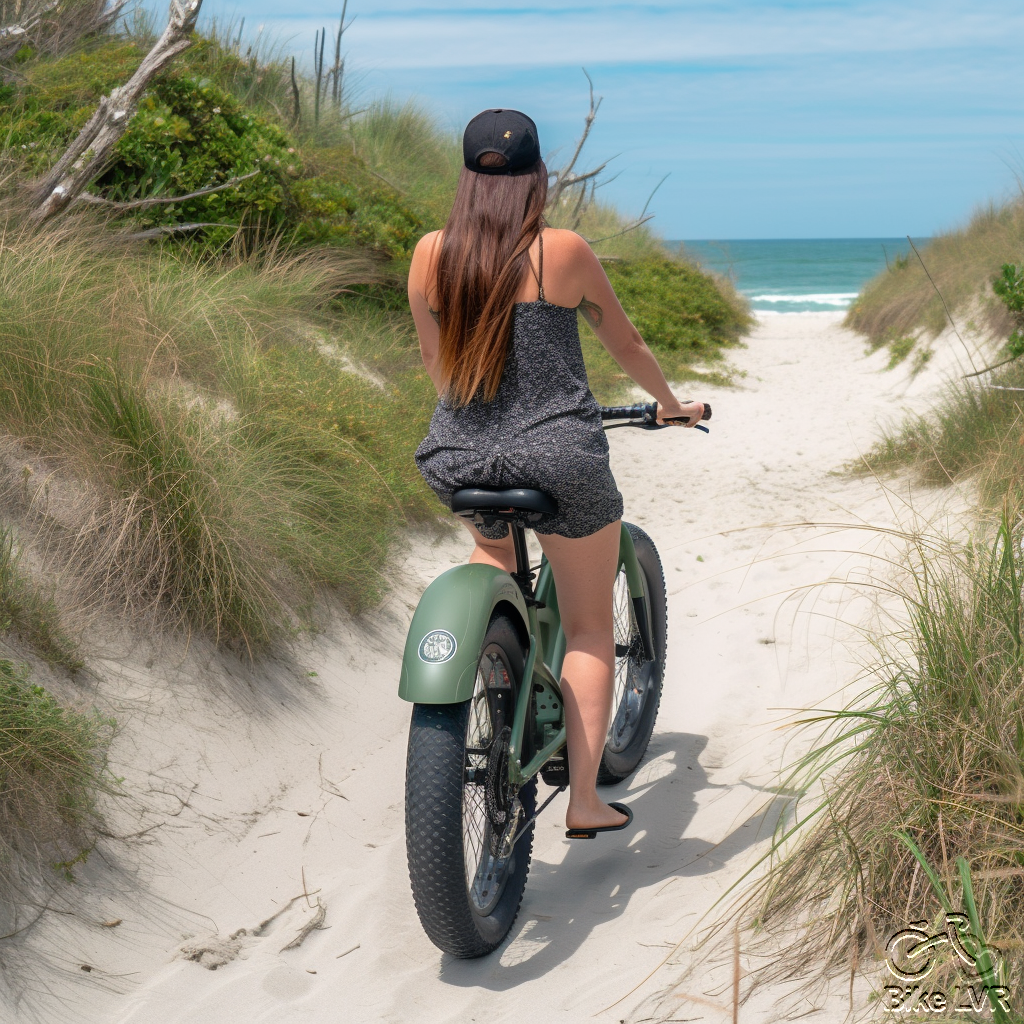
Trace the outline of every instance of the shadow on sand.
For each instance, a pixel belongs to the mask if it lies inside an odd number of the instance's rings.
[[[568,846],[561,861],[545,860],[545,849],[550,857],[554,823],[560,827],[564,802],[558,802],[538,820],[539,833],[521,913],[509,937],[496,952],[479,960],[462,960],[446,955],[441,959],[440,976],[445,983],[502,991],[545,975],[573,956],[586,941],[592,930],[622,915],[634,897],[650,888],[652,896],[676,878],[700,876],[719,870],[730,859],[770,835],[787,800],[765,794],[765,802],[718,843],[683,836],[697,812],[699,792],[735,789],[711,782],[698,760],[707,743],[707,737],[672,732],[655,734],[643,764],[630,781],[600,790],[604,800],[627,799],[634,809],[635,821],[631,830],[589,841],[563,842]],[[542,785],[539,798],[551,791]]]

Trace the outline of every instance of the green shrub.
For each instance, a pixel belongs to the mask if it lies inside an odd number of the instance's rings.
[[[993,281],[993,291],[1000,298],[1010,314],[1015,328],[1007,340],[1006,351],[1011,357],[1018,357],[1024,354],[1024,268],[1008,263],[1002,266],[1001,275]]]
[[[220,27],[214,19],[194,39],[192,45],[179,59],[176,66],[194,78],[211,80],[230,93],[244,108],[275,118],[282,111],[290,111],[292,102],[288,63],[281,49],[272,43],[266,46],[259,42],[255,49],[248,47],[244,55],[239,51],[240,41],[231,24]]]
[[[23,159],[27,172],[34,174],[42,172],[56,159],[93,113],[97,99],[128,79],[141,62],[145,51],[128,40],[105,40],[56,59],[27,57],[20,63],[19,74],[6,84],[5,99],[0,100],[0,143]]]
[[[43,858],[69,875],[71,866],[84,860],[93,840],[92,827],[96,819],[95,792],[106,785],[105,748],[114,723],[95,714],[84,714],[67,709],[41,686],[30,685],[25,670],[0,659],[0,876],[10,882],[10,854],[15,851],[31,858]]]
[[[299,157],[287,134],[274,124],[245,110],[231,95],[208,80],[197,80],[181,73],[159,81],[143,98],[127,132],[117,144],[118,160],[95,184],[107,198],[121,201],[152,195],[183,195],[257,171],[261,173],[228,189],[177,204],[164,204],[148,208],[137,217],[142,227],[187,222],[218,222],[236,225],[247,219],[273,231],[285,224],[287,181],[300,173]],[[229,237],[233,232],[213,232],[208,237]]]
[[[722,346],[736,344],[742,332],[749,326],[750,318],[738,303],[729,302],[715,280],[699,269],[685,262],[665,256],[652,255],[638,260],[608,263],[605,270],[625,310],[649,346],[656,351],[685,352],[697,359],[716,355]]]
[[[353,244],[382,251],[396,258],[408,258],[424,230],[422,223],[407,207],[395,191],[382,183],[370,187],[362,186],[350,181],[332,180],[326,177],[313,177],[295,183],[291,190],[294,211],[295,229],[290,237],[300,244]]]
[[[349,147],[313,148],[314,165],[322,172],[307,178],[302,155],[291,136],[269,114],[257,112],[260,97],[272,96],[282,68],[247,61],[211,40],[201,40],[181,64],[158,78],[144,96],[116,150],[117,160],[96,182],[93,190],[116,202],[156,196],[184,195],[260,171],[232,188],[179,203],[154,205],[130,215],[139,229],[187,223],[223,225],[206,229],[200,237],[215,248],[232,238],[238,225],[258,226],[263,233],[281,232],[291,244],[361,246],[404,260],[425,228],[402,194],[369,172]],[[91,115],[99,98],[131,75],[142,56],[142,49],[131,41],[103,41],[57,59],[43,58],[30,62],[25,82],[0,92],[0,134],[32,174],[46,170]]]

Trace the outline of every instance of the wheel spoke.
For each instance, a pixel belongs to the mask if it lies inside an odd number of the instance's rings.
[[[496,690],[511,686],[511,677],[502,657],[496,653],[486,653],[480,658],[466,731],[462,821],[464,865],[469,897],[478,912],[486,914],[493,908],[504,886],[511,858],[496,857],[492,851],[495,828],[491,820],[488,805],[488,789],[492,758],[498,755],[495,748],[502,739],[496,735],[494,716]]]
[[[616,652],[614,668],[612,713],[607,742],[611,750],[618,752],[628,745],[639,722],[644,702],[645,684],[649,671],[642,660],[641,644],[625,572],[620,570],[615,581],[613,591],[613,623]]]

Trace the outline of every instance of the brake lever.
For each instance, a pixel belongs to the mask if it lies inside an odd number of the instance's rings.
[[[603,427],[605,431],[612,429],[627,427],[648,430],[659,430],[668,428],[674,422],[679,422],[679,418],[675,421],[671,420],[662,423],[652,422],[645,422],[635,421],[610,424]],[[708,434],[710,433],[709,428],[699,423],[694,428]]]
[[[640,425],[643,429],[654,430],[664,429],[675,423],[682,422],[687,422],[689,418],[675,418],[666,420],[661,423],[645,424]],[[708,434],[710,433],[709,428],[699,423],[694,425],[694,428]]]

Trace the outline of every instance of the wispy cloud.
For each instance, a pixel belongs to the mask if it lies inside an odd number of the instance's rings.
[[[556,6],[452,4],[434,7],[401,3],[375,4],[372,9],[358,12],[349,34],[349,45],[360,60],[382,68],[438,68],[452,66],[523,66],[646,61],[701,61],[758,56],[919,51],[1006,44],[1010,38],[1024,38],[1024,7],[1001,0],[973,3],[934,0],[891,3],[761,3],[756,2],[647,4],[560,3]],[[274,26],[303,40],[318,26],[336,20],[338,11],[319,0],[283,17],[263,4],[250,5],[250,17],[273,19]]]
[[[964,215],[974,203],[1004,191],[1012,179],[1005,165],[1024,144],[1024,65],[1020,58],[1024,13],[1020,0],[689,0],[631,3],[596,0],[462,2],[451,0],[432,6],[411,0],[349,0],[352,27],[346,37],[351,82],[362,94],[417,98],[454,130],[486,105],[517,105],[537,118],[546,150],[566,149],[578,130],[586,101],[585,64],[606,98],[591,141],[594,160],[616,155],[621,175],[604,194],[627,210],[639,210],[654,182],[672,171],[654,203],[662,231],[670,237],[832,236],[925,234]],[[341,0],[303,0],[282,11],[279,2],[206,0],[208,16],[245,15],[247,32],[261,23],[301,58],[308,57],[315,28],[336,26]]]

